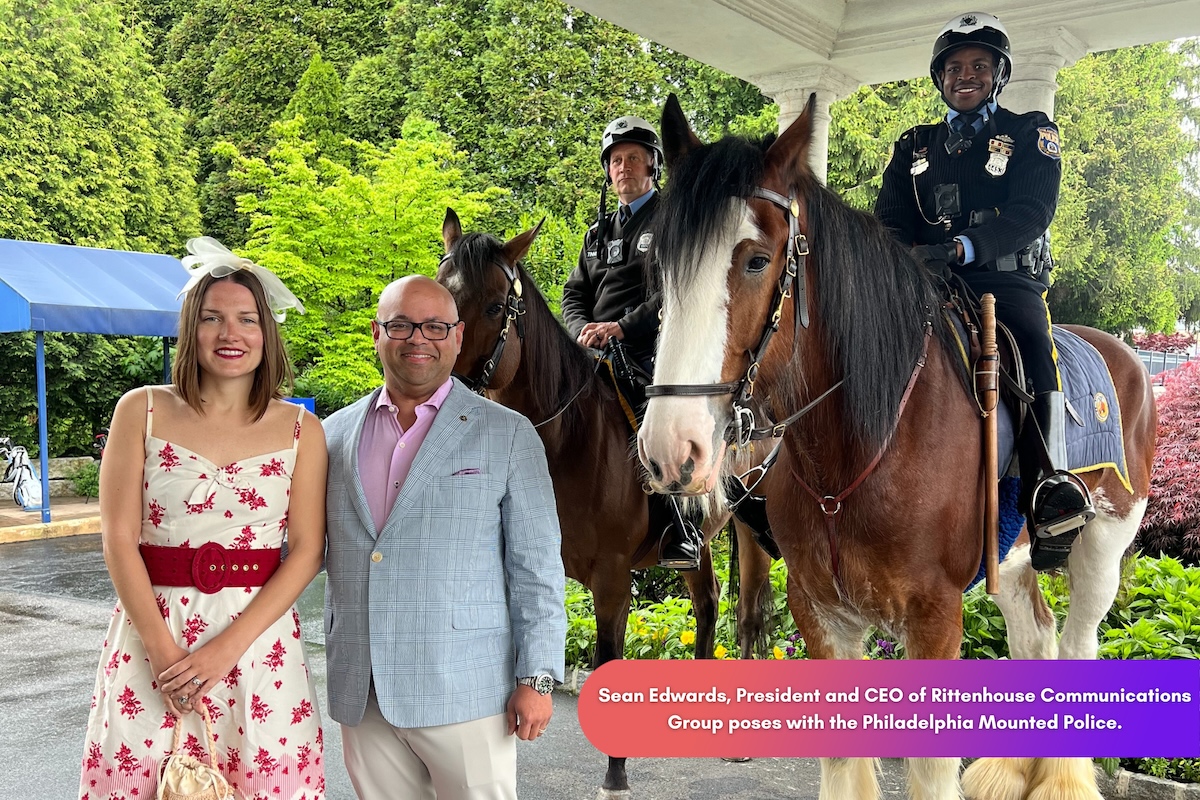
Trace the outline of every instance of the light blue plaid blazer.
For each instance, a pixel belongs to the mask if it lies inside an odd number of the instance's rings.
[[[527,418],[473,393],[456,380],[421,447],[382,531],[375,531],[358,472],[358,444],[368,409],[374,408],[379,390],[324,420],[329,452],[327,516],[325,631],[330,714],[336,721],[355,727],[363,716],[372,677],[383,716],[395,727],[426,727],[473,720],[504,712],[517,677],[546,673],[563,680],[565,639],[564,578],[557,510],[542,443]],[[478,474],[454,474],[463,470],[478,470]]]

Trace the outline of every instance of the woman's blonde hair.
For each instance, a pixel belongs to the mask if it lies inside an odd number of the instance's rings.
[[[268,305],[266,295],[261,282],[248,271],[237,271],[218,279],[206,274],[186,295],[179,315],[179,333],[176,355],[172,368],[172,381],[181,398],[199,413],[204,414],[200,398],[200,367],[197,354],[197,336],[204,298],[210,286],[220,281],[229,281],[248,288],[253,295],[263,336],[263,352],[261,361],[256,369],[249,399],[249,404],[255,421],[261,419],[272,400],[283,398],[285,389],[290,393],[293,385],[294,375],[277,323]]]

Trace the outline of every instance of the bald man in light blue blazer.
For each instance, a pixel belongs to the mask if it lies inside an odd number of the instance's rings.
[[[525,417],[472,393],[449,376],[462,342],[462,327],[451,294],[428,278],[410,275],[384,288],[372,330],[386,385],[324,421],[330,456],[327,508],[327,582],[325,620],[330,714],[343,725],[344,758],[360,799],[513,800],[515,796],[515,739],[535,739],[551,720],[553,683],[563,679],[565,638],[564,581],[556,507],[541,440]]]

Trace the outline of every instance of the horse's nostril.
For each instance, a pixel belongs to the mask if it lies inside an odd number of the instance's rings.
[[[652,477],[656,480],[661,481],[663,477],[663,473],[660,465],[656,461],[651,459],[649,462],[649,467]]]
[[[690,483],[695,467],[695,463],[694,458],[689,457],[687,461],[680,466],[680,478],[682,483],[685,484]]]

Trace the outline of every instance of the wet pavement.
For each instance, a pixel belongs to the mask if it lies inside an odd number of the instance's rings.
[[[115,598],[102,557],[99,535],[0,545],[0,800],[69,799],[76,797],[82,746],[99,653]],[[627,766],[635,800],[708,800],[716,797],[749,800],[786,797],[796,800],[816,800],[820,770],[813,759],[764,759],[738,764],[714,759],[631,759]],[[518,789],[521,800],[592,800],[603,775],[606,759],[585,739],[578,723],[575,698],[565,693],[555,694],[555,716],[546,735],[534,743],[518,743]],[[328,800],[353,800],[354,794],[340,757],[340,730],[327,717],[321,612],[324,575],[302,595],[300,606],[306,645],[326,727]],[[903,798],[901,763],[888,759],[883,765],[884,797]]]

